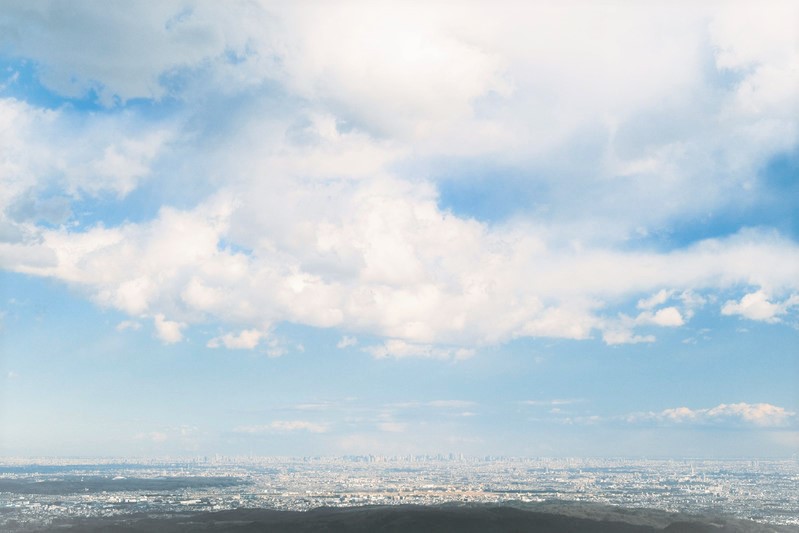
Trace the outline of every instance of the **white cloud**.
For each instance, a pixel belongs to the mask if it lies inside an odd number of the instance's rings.
[[[19,374],[17,372],[13,371],[8,371],[6,375],[6,378],[10,380],[19,378]]]
[[[677,297],[683,304],[684,308],[684,312],[688,317],[692,316],[694,310],[703,306],[707,303],[707,299],[701,295],[689,290],[684,290]]]
[[[185,324],[214,319],[254,326],[286,320],[322,327],[336,326],[364,330],[393,339],[367,349],[376,356],[466,357],[469,349],[446,347],[498,342],[521,336],[586,338],[599,331],[608,343],[650,342],[654,337],[633,332],[639,326],[679,326],[691,314],[689,305],[642,311],[636,319],[608,319],[602,309],[605,301],[636,296],[666,283],[680,291],[727,289],[744,283],[796,291],[799,271],[799,246],[765,232],[746,231],[725,239],[704,241],[674,252],[617,252],[599,248],[559,249],[535,228],[491,227],[439,211],[426,189],[391,182],[357,185],[342,210],[329,211],[316,223],[312,211],[288,241],[281,234],[285,222],[262,217],[239,219],[242,201],[218,196],[190,211],[164,209],[154,221],[111,228],[96,227],[79,233],[63,229],[41,231],[41,244],[30,245],[50,251],[57,263],[41,266],[34,262],[16,266],[16,270],[58,278],[85,288],[96,301],[136,316],[162,314]],[[252,254],[222,247],[222,240],[238,242],[254,250]],[[310,199],[328,194],[324,186],[315,187]],[[331,236],[322,248],[319,234]]]
[[[365,347],[364,350],[376,358],[396,357],[394,358],[415,357],[447,359],[464,359],[473,356],[475,351],[471,349],[462,348],[442,347],[431,345],[410,343],[396,339],[389,339],[382,344],[369,346]]]
[[[356,337],[352,336],[348,336],[344,335],[337,343],[337,348],[342,349],[353,346],[357,345],[358,341]]]
[[[429,407],[439,408],[450,409],[462,409],[475,406],[476,405],[474,401],[460,400],[436,400],[428,402]]]
[[[124,101],[133,98],[162,98],[169,93],[164,78],[197,68],[204,61],[225,61],[226,46],[230,45],[234,53],[242,49],[234,43],[235,35],[226,24],[231,22],[231,15],[256,17],[260,10],[245,10],[242,4],[232,4],[225,9],[217,9],[211,4],[193,2],[187,5],[165,4],[146,7],[134,4],[122,4],[111,10],[99,10],[92,2],[76,1],[67,8],[57,2],[46,2],[34,5],[26,3],[12,3],[4,7],[3,35],[17,54],[33,58],[43,63],[42,82],[57,92],[72,97],[81,97],[93,89],[105,105],[113,105],[117,99]],[[16,31],[24,27],[29,31]]]
[[[713,418],[739,418],[744,421],[750,423],[760,426],[778,426],[784,424],[796,414],[783,408],[765,403],[752,404],[742,403],[736,404],[722,404],[707,411],[707,416]]]
[[[741,402],[734,404],[722,404],[711,408],[695,409],[684,407],[666,409],[660,412],[638,413],[624,417],[630,422],[653,421],[681,424],[715,424],[732,423],[750,425],[758,427],[778,427],[785,426],[795,418],[795,413],[774,405],[766,403],[749,404]]]
[[[629,6],[610,15],[606,5],[584,6],[578,14],[567,6],[540,2],[503,4],[502,10],[476,2],[462,5],[455,14],[448,3],[317,4],[313,8],[284,5],[261,6],[234,2],[223,7],[203,2],[155,7],[130,4],[109,13],[90,2],[75,2],[69,13],[56,3],[6,7],[7,35],[16,53],[43,63],[43,82],[57,91],[73,96],[94,89],[105,103],[137,97],[160,98],[170,93],[187,97],[202,89],[225,93],[248,89],[267,81],[280,83],[290,94],[298,94],[316,108],[327,108],[364,131],[414,142],[423,153],[511,153],[513,160],[549,151],[589,128],[606,127],[613,143],[607,160],[619,168],[649,168],[645,186],[653,189],[645,206],[628,206],[624,209],[662,209],[660,191],[675,192],[687,182],[671,173],[674,155],[696,164],[701,155],[674,138],[675,124],[702,125],[720,109],[696,102],[716,89],[701,51],[715,55],[717,67],[742,73],[741,83],[721,93],[731,101],[716,131],[750,153],[762,150],[762,143],[746,144],[746,118],[739,110],[796,103],[793,29],[783,21],[796,19],[796,8],[791,3],[772,1],[754,10],[741,2],[674,7],[666,3]],[[627,130],[642,111],[658,136],[636,136]],[[792,122],[784,116],[772,124],[771,141]],[[717,137],[698,127],[706,145],[715,145]],[[664,169],[669,179],[658,180]],[[589,93],[578,88],[592,86]]]
[[[753,320],[772,322],[780,322],[780,315],[784,314],[791,308],[799,305],[799,294],[792,295],[783,302],[773,303],[769,300],[769,296],[764,290],[759,290],[754,292],[746,294],[738,301],[731,300],[726,302],[721,310],[722,314],[727,315],[738,315]]]
[[[146,124],[129,114],[100,115],[89,120],[78,120],[78,114],[68,109],[46,110],[12,98],[0,98],[0,180],[5,184],[0,197],[0,207],[7,207],[17,201],[17,218],[22,221],[47,215],[40,204],[38,210],[19,203],[26,192],[46,192],[48,188],[54,188],[66,197],[95,196],[108,192],[122,198],[133,190],[150,175],[152,165],[164,151],[173,135],[172,127],[158,123]]]
[[[288,353],[288,349],[285,344],[279,339],[274,337],[270,337],[267,341],[266,353],[268,357],[280,357]]]
[[[554,399],[550,400],[530,400],[522,401],[521,403],[526,405],[542,407],[554,407],[559,406],[570,405],[581,402],[584,400],[576,399]]]
[[[621,313],[617,319],[606,319],[601,327],[605,343],[609,345],[647,343],[655,342],[657,338],[653,335],[638,335],[634,333],[635,328],[648,326],[665,327],[679,327],[684,325],[694,312],[694,307],[701,305],[702,300],[691,291],[685,291],[676,297],[683,303],[683,311],[674,306],[668,306],[653,311],[653,307],[660,305],[667,301],[673,296],[675,291],[660,290],[652,296],[638,301],[637,307],[643,310],[634,318]]]
[[[630,330],[623,329],[619,330],[608,330],[603,333],[602,337],[604,342],[609,345],[631,344],[646,343],[650,343],[655,342],[656,339],[654,335],[635,335]]]
[[[212,348],[217,348],[223,346],[228,349],[252,349],[256,348],[264,335],[259,329],[250,329],[248,330],[243,330],[237,335],[232,333],[228,333],[222,336],[213,338],[207,342],[207,347]]]
[[[500,57],[448,28],[452,10],[433,5],[413,7],[385,4],[328,4],[312,15],[305,9],[288,9],[282,13],[286,26],[295,30],[289,39],[294,42],[285,68],[286,84],[309,98],[332,100],[353,120],[383,134],[410,136],[428,136],[452,121],[472,114],[471,104],[474,99],[491,91],[506,94],[510,87],[502,75],[503,62]]]
[[[79,166],[70,168],[68,173],[73,179],[73,183],[85,191],[96,194],[104,189],[111,189],[121,196],[125,196],[136,188],[139,181],[150,173],[149,163],[154,158],[164,141],[164,133],[159,133],[146,139],[136,141],[130,140],[124,141],[120,144],[111,144],[105,147],[101,156],[94,160],[89,161],[83,169]]]
[[[171,344],[182,341],[183,337],[181,330],[186,325],[179,322],[167,320],[163,314],[156,314],[154,317],[154,325],[157,335],[164,343]]]
[[[653,313],[649,311],[642,312],[635,319],[636,324],[647,325],[654,325],[664,327],[672,327],[681,326],[685,323],[683,317],[678,309],[672,306],[660,309]]]
[[[674,291],[662,289],[648,298],[642,299],[638,301],[637,306],[640,309],[646,309],[648,310],[663,304],[671,297]]]
[[[152,9],[134,4],[113,12],[79,1],[69,13],[56,3],[5,8],[13,53],[39,61],[47,87],[73,97],[95,89],[103,101],[181,96],[183,121],[153,124],[130,109],[84,116],[65,108],[49,111],[11,99],[0,100],[0,208],[0,264],[8,269],[62,280],[81,288],[97,303],[136,316],[163,317],[155,322],[161,338],[180,339],[182,325],[216,321],[248,331],[282,321],[354,331],[390,339],[365,349],[375,357],[467,357],[473,347],[528,336],[584,339],[599,335],[611,344],[655,341],[648,328],[682,326],[710,292],[746,286],[778,295],[799,291],[799,246],[766,230],[748,230],[669,251],[637,250],[626,239],[733,204],[757,191],[757,172],[770,157],[796,144],[796,105],[794,35],[785,25],[796,8],[776,1],[776,11],[760,7],[749,32],[739,32],[752,10],[738,2],[677,9],[668,4],[628,7],[608,18],[603,4],[579,12],[553,4],[511,4],[499,11],[476,2],[453,12],[450,5],[321,5],[313,7],[189,4],[184,12],[172,5]],[[476,159],[517,171],[525,186],[541,192],[540,208],[504,222],[485,223],[442,209],[433,162],[453,158],[458,169]],[[69,227],[11,217],[11,206],[61,220],[75,198],[127,195],[149,179],[210,181],[220,190],[193,207],[163,207],[156,216],[113,226]],[[723,312],[776,321],[784,304],[743,298],[724,305]],[[210,108],[194,109],[200,91],[210,91],[238,110],[224,127]],[[259,88],[267,79],[288,95],[278,114]],[[619,319],[615,305],[638,300],[639,316]],[[228,333],[211,343],[251,345],[255,338]],[[43,190],[55,188],[67,203],[44,203]],[[268,355],[287,352],[280,340],[265,341]],[[723,85],[709,57],[733,75]]]
[[[239,426],[234,429],[235,432],[240,433],[256,434],[263,433],[286,433],[298,431],[303,431],[313,433],[324,433],[329,431],[329,425],[300,420],[292,420],[288,421],[282,420],[278,420],[266,425],[253,425]]]
[[[132,320],[124,320],[117,324],[118,325],[114,328],[118,331],[122,331],[131,330],[136,331],[140,329],[142,325],[138,321]]]

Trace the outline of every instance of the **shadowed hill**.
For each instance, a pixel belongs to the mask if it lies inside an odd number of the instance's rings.
[[[798,528],[765,525],[741,520],[685,516],[647,510],[616,510],[598,507],[571,504],[563,506],[563,512],[554,512],[553,503],[545,506],[546,510],[535,509],[535,505],[514,505],[372,506],[344,508],[320,508],[305,512],[247,509],[179,515],[161,519],[131,515],[124,517],[89,519],[59,522],[46,529],[33,530],[39,532],[62,531],[76,533],[148,533],[152,532],[175,533],[201,532],[214,533],[308,533],[312,532],[397,533],[403,532],[460,533],[506,532],[532,533],[740,533],[799,532]]]

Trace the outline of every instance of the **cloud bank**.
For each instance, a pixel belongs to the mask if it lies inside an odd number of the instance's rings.
[[[98,6],[94,3],[10,2],[3,7],[4,44],[13,61],[30,61],[40,84],[63,100],[49,107],[10,96],[0,98],[0,266],[9,270],[56,279],[76,287],[99,305],[152,322],[156,336],[166,343],[178,343],[192,324],[220,323],[228,333],[207,340],[207,346],[255,350],[270,325],[288,322],[343,330],[342,348],[358,333],[385,339],[362,348],[375,357],[467,358],[476,347],[522,337],[601,338],[608,344],[655,342],[661,328],[682,328],[700,306],[713,305],[722,314],[775,323],[794,320],[799,294],[799,244],[783,231],[743,220],[718,236],[695,235],[665,248],[649,238],[742,204],[756,206],[773,192],[762,171],[773,157],[796,150],[799,101],[794,3],[771,2],[766,9],[735,2],[702,6],[580,4],[580,10],[548,3],[510,4],[489,13],[487,4],[468,3],[454,13],[448,5],[334,3],[305,8],[258,3]],[[465,191],[487,179],[516,188],[528,204],[513,213],[481,219],[447,204],[444,185]],[[86,204],[129,211],[121,220],[83,213]],[[69,99],[90,99],[102,112],[80,113]],[[143,190],[155,199],[149,210],[132,208]],[[134,104],[137,100],[159,108],[158,120]],[[507,181],[507,169],[523,178]]]

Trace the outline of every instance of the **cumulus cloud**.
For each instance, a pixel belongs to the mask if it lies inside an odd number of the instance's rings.
[[[673,327],[682,326],[684,322],[683,316],[677,308],[672,306],[660,309],[653,313],[648,311],[643,312],[637,316],[635,320],[636,324],[647,325],[653,325],[665,327]]]
[[[794,294],[785,300],[781,302],[774,303],[769,300],[769,296],[764,290],[760,290],[746,294],[739,301],[731,300],[727,301],[723,306],[721,310],[722,314],[727,315],[738,315],[748,319],[769,322],[780,322],[780,315],[784,315],[792,307],[799,306],[799,294]]]
[[[41,81],[50,89],[72,98],[94,92],[111,112],[82,115],[65,107],[50,110],[8,98],[0,101],[0,265],[10,270],[54,278],[76,286],[99,304],[138,317],[154,317],[157,334],[166,342],[179,342],[184,325],[215,321],[244,330],[210,339],[209,346],[246,347],[262,344],[273,357],[287,352],[283,342],[252,333],[281,321],[363,332],[389,339],[363,349],[376,357],[468,358],[473,347],[522,337],[601,338],[609,344],[654,342],[653,328],[683,326],[710,292],[746,289],[755,292],[724,304],[721,312],[758,320],[779,320],[799,288],[799,245],[764,228],[665,250],[636,247],[629,239],[732,205],[759,192],[758,170],[773,156],[797,144],[794,38],[788,20],[795,20],[795,4],[776,2],[753,13],[739,2],[676,9],[666,4],[628,7],[608,17],[607,5],[587,6],[581,12],[551,3],[509,4],[499,11],[476,2],[454,12],[449,4],[330,4],[299,8],[287,5],[189,3],[184,7],[127,5],[111,11],[83,1],[66,10],[58,2],[5,4],[2,32],[13,54],[42,64]],[[536,207],[508,220],[484,222],[446,208],[438,175],[452,175],[476,161],[490,169],[509,168],[522,177],[522,192],[536,191]],[[160,208],[119,223],[64,225],[77,201],[109,195],[118,201],[156,178],[168,189],[178,182],[211,184],[199,202],[165,201]],[[124,103],[133,98],[161,99],[173,95],[180,110],[169,121],[157,123]],[[617,305],[638,301],[638,315],[620,318]],[[454,186],[470,187],[469,176],[454,178]]]
[[[626,329],[620,329],[618,330],[610,329],[603,332],[602,338],[605,343],[609,345],[634,344],[645,343],[652,343],[656,341],[655,335],[637,335]]]
[[[254,329],[242,330],[239,334],[228,333],[222,336],[213,338],[207,342],[207,347],[212,348],[217,348],[223,346],[228,349],[246,349],[251,350],[258,346],[259,343],[264,335],[260,330]]]
[[[173,344],[183,340],[182,330],[185,326],[185,324],[179,322],[167,320],[163,314],[156,314],[154,317],[154,325],[157,337],[167,344]]]
[[[795,419],[795,413],[774,405],[766,403],[749,404],[743,403],[723,404],[710,408],[694,409],[686,407],[681,407],[666,409],[660,412],[638,413],[626,417],[627,421],[631,422],[654,421],[663,423],[686,424],[736,424],[751,425],[757,427],[780,427],[786,425]]]
[[[68,198],[98,195],[108,193],[123,197],[135,189],[151,172],[151,165],[165,149],[172,135],[171,127],[157,122],[148,124],[129,114],[121,114],[98,117],[86,121],[78,120],[78,114],[68,109],[43,109],[13,98],[0,98],[0,176],[5,186],[0,196],[0,207],[13,206],[15,200],[19,204],[9,214],[16,214],[19,221],[34,220],[46,214],[29,208],[21,209],[19,202],[27,192],[41,193],[53,188]],[[38,211],[43,211],[47,204],[41,204]]]
[[[655,342],[657,338],[651,334],[643,335],[635,334],[634,329],[640,327],[681,327],[693,316],[694,308],[702,305],[703,300],[688,289],[677,296],[673,291],[660,290],[652,296],[638,301],[637,307],[642,310],[635,318],[622,313],[615,319],[606,319],[601,327],[603,331],[603,340],[609,345],[648,343]],[[676,306],[670,306],[657,309],[652,309],[673,298],[682,302],[681,309]]]
[[[637,306],[640,309],[651,309],[654,307],[661,305],[671,298],[674,291],[670,290],[662,289],[658,291],[658,292],[647,298],[642,299],[638,301]]]
[[[34,246],[48,250],[58,261],[53,266],[30,263],[16,267],[20,271],[54,277],[82,287],[98,302],[135,315],[160,313],[184,323],[213,319],[255,325],[285,320],[325,327],[338,326],[365,329],[392,339],[366,349],[375,356],[467,357],[469,348],[446,348],[447,343],[463,345],[498,342],[520,336],[586,338],[598,330],[609,344],[652,341],[651,334],[634,333],[634,327],[676,327],[685,322],[688,308],[669,307],[642,311],[637,318],[609,319],[602,314],[602,300],[634,296],[664,283],[683,289],[723,289],[747,282],[789,289],[799,278],[799,246],[772,234],[749,231],[724,239],[707,240],[674,252],[616,252],[595,248],[576,251],[556,248],[534,233],[496,229],[439,211],[430,197],[415,197],[420,191],[391,181],[384,192],[374,184],[365,186],[370,190],[337,221],[308,219],[296,230],[307,233],[309,247],[296,246],[304,237],[302,232],[290,243],[281,241],[270,220],[238,220],[237,205],[245,200],[216,197],[188,212],[164,208],[154,221],[111,228],[96,227],[80,233],[62,229],[41,231],[41,242]],[[221,243],[234,239],[254,248],[253,254],[226,247]]]
[[[57,2],[28,3],[12,1],[5,5],[1,29],[7,44],[15,55],[32,58],[43,64],[41,79],[50,89],[70,97],[82,97],[93,91],[104,105],[111,106],[135,98],[162,98],[170,94],[169,83],[181,74],[189,75],[204,63],[215,62],[223,71],[231,56],[244,52],[247,37],[230,24],[236,21],[250,21],[254,26],[267,24],[262,10],[247,9],[244,3],[234,3],[222,10],[201,2],[143,7],[135,4],[120,4],[109,10],[99,10],[92,2],[78,1],[67,7]]]
[[[120,200],[150,178],[153,164],[163,153],[171,135],[170,129],[159,123],[146,123],[131,114],[102,115],[85,120],[76,112],[67,108],[53,110],[40,108],[13,98],[0,98],[0,221],[0,266],[14,270],[24,263],[40,266],[52,265],[55,258],[42,242],[41,227],[75,228],[82,213],[74,211],[76,203],[96,201],[110,196]],[[125,311],[137,315],[138,296],[131,295],[133,299]],[[133,282],[121,291],[139,292]]]

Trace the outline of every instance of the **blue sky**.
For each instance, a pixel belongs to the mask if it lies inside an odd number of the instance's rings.
[[[337,3],[306,5],[186,2],[106,4],[7,1],[0,12],[0,456],[423,453],[616,456],[790,457],[799,451],[799,96],[796,5],[774,1],[766,8],[736,2],[695,7],[668,3],[466,4],[401,4]]]

